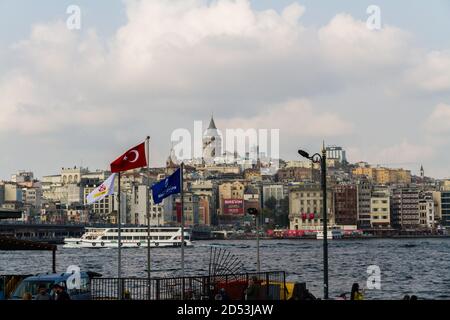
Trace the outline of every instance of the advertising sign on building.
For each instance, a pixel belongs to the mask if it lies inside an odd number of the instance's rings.
[[[224,214],[233,215],[243,215],[244,213],[244,203],[243,199],[224,199],[223,202],[223,212]]]

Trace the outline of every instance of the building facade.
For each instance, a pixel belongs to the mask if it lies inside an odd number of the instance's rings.
[[[358,213],[357,211],[358,228],[364,229],[371,228],[371,206],[372,186],[371,182],[365,177],[359,178],[356,184],[357,192],[357,207]]]
[[[391,211],[390,202],[390,193],[388,188],[380,187],[376,187],[371,191],[370,208],[370,222],[371,228],[389,228],[391,225],[391,220],[390,209]]]
[[[424,194],[420,196],[419,203],[419,224],[421,228],[426,228],[431,229],[435,227],[435,208],[433,199],[432,194]]]
[[[334,187],[334,211],[335,223],[338,225],[352,225],[356,226],[357,222],[358,214],[357,189],[356,185],[350,184],[341,184]]]
[[[291,188],[289,191],[289,210],[290,230],[313,230],[317,231],[322,229],[323,201],[321,186],[318,184],[309,184]],[[327,208],[328,224],[333,227],[334,224],[333,205],[333,193],[329,190],[327,193]]]
[[[320,171],[316,169],[312,168],[294,167],[287,168],[283,168],[277,171],[277,180],[284,183],[291,182],[311,181],[312,182],[320,180]]]
[[[442,207],[441,225],[445,227],[446,229],[450,229],[450,191],[442,191],[441,194],[441,209]]]
[[[397,187],[392,189],[391,198],[391,212],[392,226],[395,228],[405,230],[410,230],[415,229],[419,227],[419,191],[417,187]]]

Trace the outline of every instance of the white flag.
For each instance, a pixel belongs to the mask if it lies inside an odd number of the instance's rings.
[[[91,204],[97,201],[99,201],[112,194],[113,194],[114,190],[114,182],[116,174],[114,172],[110,177],[99,186],[90,193],[87,197],[87,204]]]

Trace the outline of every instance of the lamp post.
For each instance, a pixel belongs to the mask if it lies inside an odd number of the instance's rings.
[[[248,208],[247,211],[249,215],[255,216],[256,227],[257,251],[257,273],[260,273],[260,247],[259,242],[260,238],[259,231],[259,213],[257,209],[255,208]]]
[[[328,284],[328,241],[327,237],[328,233],[327,226],[327,196],[326,173],[326,150],[324,145],[322,149],[322,154],[316,153],[311,156],[310,157],[309,153],[303,150],[298,150],[298,152],[301,156],[310,160],[314,163],[320,163],[321,167],[321,181],[323,196],[323,245],[323,268],[324,276],[323,274],[324,288],[324,298],[326,301],[329,297],[328,293],[329,289]]]

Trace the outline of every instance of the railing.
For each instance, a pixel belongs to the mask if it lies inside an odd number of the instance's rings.
[[[285,272],[281,271],[275,271],[273,272],[249,273],[222,275],[218,276],[201,276],[170,278],[154,278],[149,281],[147,278],[91,278],[91,295],[93,300],[115,300],[119,299],[130,300],[215,300],[220,293],[220,289],[224,289],[229,300],[245,300],[245,291],[251,278],[255,278],[256,282],[259,287],[259,295],[254,299],[267,300],[281,300],[285,298],[287,289],[285,279]]]

